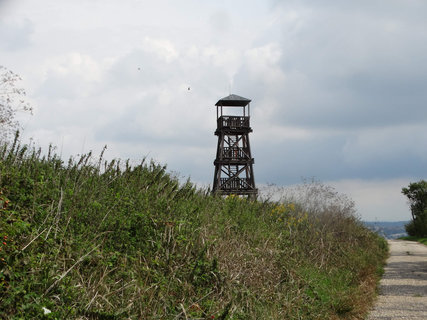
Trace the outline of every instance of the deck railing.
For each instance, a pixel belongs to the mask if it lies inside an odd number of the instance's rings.
[[[222,159],[239,160],[246,159],[250,159],[249,154],[248,156],[249,151],[245,148],[228,147],[224,147],[223,150]]]
[[[240,128],[249,128],[249,117],[247,116],[222,116],[217,119],[217,121],[218,129],[223,128],[239,129]]]
[[[234,178],[230,180],[227,178],[222,178],[220,179],[221,187],[220,185],[220,190],[226,191],[231,190],[249,190],[253,189],[253,186],[251,186],[250,179],[246,178]],[[229,180],[228,182],[226,181]]]

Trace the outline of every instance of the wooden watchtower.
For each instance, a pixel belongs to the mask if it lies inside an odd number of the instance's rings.
[[[217,147],[216,158],[214,162],[215,168],[213,184],[213,192],[224,195],[232,194],[248,196],[250,198],[256,198],[258,191],[255,186],[253,170],[254,159],[252,158],[249,140],[249,133],[253,131],[250,126],[250,104],[251,100],[232,94],[221,99],[216,103],[217,113],[217,128],[214,134],[218,136],[218,143]]]

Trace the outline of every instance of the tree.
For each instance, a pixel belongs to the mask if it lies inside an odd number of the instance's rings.
[[[16,113],[19,111],[23,111],[32,113],[32,109],[28,102],[25,100],[26,93],[24,89],[18,86],[18,82],[22,80],[20,76],[0,65],[0,140],[7,139],[14,131],[19,129],[19,123],[15,119]]]
[[[407,196],[411,211],[412,217],[412,221],[405,226],[407,233],[412,236],[425,237],[427,236],[427,182],[423,180],[418,181],[420,182],[410,183],[408,188],[402,188],[402,193]]]

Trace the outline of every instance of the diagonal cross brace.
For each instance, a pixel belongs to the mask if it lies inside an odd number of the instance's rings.
[[[244,171],[247,167],[247,165],[244,166],[238,171],[233,175],[231,176],[222,184],[221,184],[220,188],[221,187],[225,185],[235,177],[238,177],[240,173]]]

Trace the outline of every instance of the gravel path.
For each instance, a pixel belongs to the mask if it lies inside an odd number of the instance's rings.
[[[380,293],[374,309],[368,317],[368,320],[408,319],[413,320],[427,320],[427,246],[414,242],[398,240],[389,240],[390,250],[390,256],[388,260],[383,277],[380,283]]]

